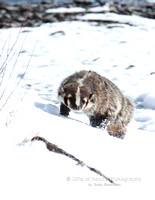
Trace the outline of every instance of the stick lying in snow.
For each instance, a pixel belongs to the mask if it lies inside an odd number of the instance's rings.
[[[108,181],[113,184],[116,185],[112,180],[103,174],[103,173],[96,169],[87,165],[83,162],[74,156],[68,153],[62,149],[56,146],[56,145],[49,142],[45,139],[41,137],[37,136],[35,136],[35,137],[31,139],[31,141],[38,140],[43,141],[45,143],[48,150],[56,153],[59,153],[68,157],[72,159],[77,162],[78,165],[85,166],[92,171],[96,173],[107,180]]]

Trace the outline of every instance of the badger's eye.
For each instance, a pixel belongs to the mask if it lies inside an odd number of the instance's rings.
[[[83,98],[81,101],[84,105],[85,101]]]
[[[68,98],[66,97],[64,97],[64,102],[67,107],[68,104]]]
[[[82,103],[85,104],[87,103],[87,99],[85,97],[83,100],[82,98]]]

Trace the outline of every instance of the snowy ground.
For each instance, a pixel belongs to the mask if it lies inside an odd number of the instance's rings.
[[[78,18],[87,19],[104,19],[119,20],[122,24],[102,24],[83,22],[66,22],[47,24],[37,28],[25,28],[21,29],[15,28],[4,30],[0,30],[0,67],[7,58],[7,65],[5,74],[0,90],[1,95],[6,90],[0,103],[0,109],[3,106],[9,94],[16,86],[31,59],[26,75],[8,103],[0,113],[0,157],[1,161],[0,168],[0,199],[25,200],[44,199],[48,200],[55,199],[102,199],[106,196],[106,199],[147,199],[154,199],[155,162],[153,162],[155,148],[154,144],[155,136],[155,63],[154,55],[155,49],[155,25],[154,20],[133,16],[125,16],[113,14],[107,14],[103,15],[99,14],[87,15]],[[107,132],[89,126],[89,122],[86,116],[82,114],[72,113],[69,118],[64,118],[59,115],[59,103],[57,99],[57,89],[62,79],[74,72],[82,69],[93,70],[105,76],[113,81],[123,92],[127,96],[135,102],[136,106],[134,118],[129,126],[128,131],[124,140],[109,136]],[[121,186],[109,186],[108,182],[95,174],[84,167],[77,166],[75,162],[66,157],[48,151],[42,142],[30,142],[30,139],[36,135],[41,136],[79,158],[87,164],[98,169]],[[13,50],[10,49],[14,43]],[[21,50],[21,55],[17,55]],[[32,54],[32,52],[35,46],[35,50]],[[13,73],[9,74],[12,69]]]

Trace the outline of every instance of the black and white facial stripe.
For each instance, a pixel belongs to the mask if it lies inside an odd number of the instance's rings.
[[[90,94],[84,86],[77,86],[75,91],[75,85],[74,87],[68,86],[70,87],[62,88],[61,89],[59,93],[59,97],[62,102],[69,108],[73,110],[83,110],[89,108],[93,106],[93,94]]]

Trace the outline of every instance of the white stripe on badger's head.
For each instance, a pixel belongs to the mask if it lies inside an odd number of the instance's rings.
[[[67,97],[67,105],[69,108],[71,104],[70,99],[73,97],[71,96],[73,95],[69,94],[65,97]]]
[[[79,108],[81,100],[80,87],[79,88],[78,86],[77,91],[75,95],[76,101],[75,103]]]
[[[84,111],[89,109],[93,107],[91,106],[94,106],[94,101],[95,97],[94,94],[90,94],[89,97],[85,97],[83,100],[84,104],[83,102],[82,110],[84,110]]]
[[[79,87],[83,86],[83,84],[84,78],[82,78],[77,81],[79,85]]]

